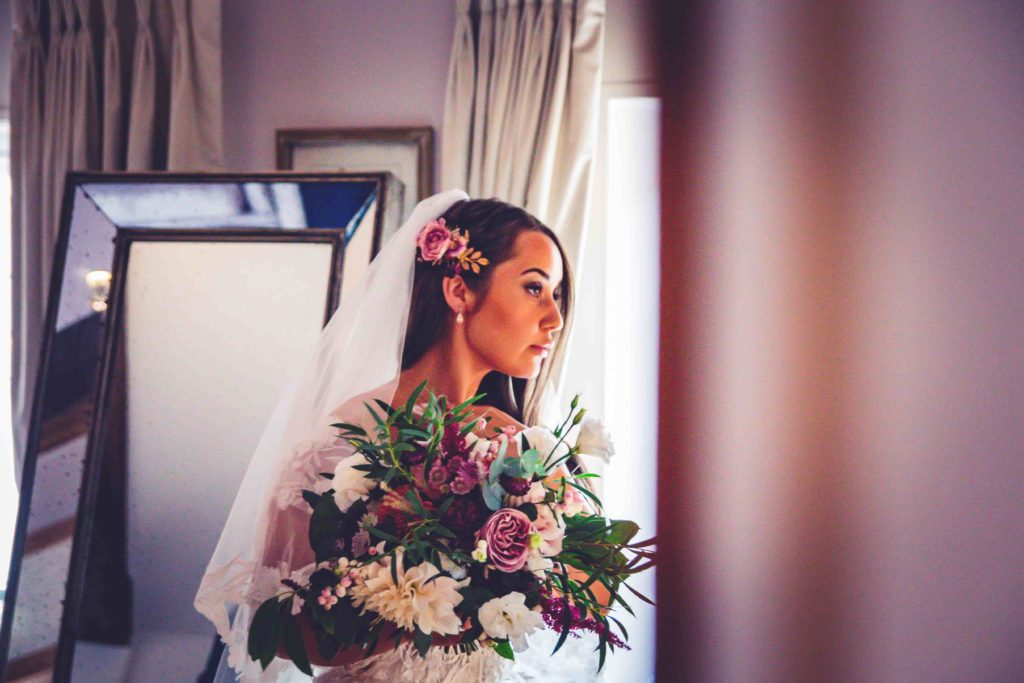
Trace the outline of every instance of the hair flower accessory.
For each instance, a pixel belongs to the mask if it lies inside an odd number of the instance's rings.
[[[434,265],[446,265],[454,275],[467,269],[478,275],[481,267],[489,264],[489,260],[479,251],[469,247],[469,231],[462,232],[459,228],[447,226],[444,218],[438,218],[427,223],[419,233],[416,239],[419,250],[418,261],[430,262]]]

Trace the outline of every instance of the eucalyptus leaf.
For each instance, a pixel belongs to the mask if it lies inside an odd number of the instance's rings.
[[[497,511],[502,507],[504,490],[500,484],[492,482],[488,482],[481,487],[482,492],[485,503],[490,510]]]

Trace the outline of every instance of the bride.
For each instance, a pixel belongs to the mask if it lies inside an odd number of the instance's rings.
[[[450,190],[423,200],[373,261],[359,285],[360,296],[334,313],[306,366],[284,392],[260,440],[195,599],[195,608],[212,621],[226,645],[216,681],[309,681],[280,651],[265,671],[247,655],[248,625],[257,606],[281,590],[281,579],[305,580],[316,565],[307,535],[311,511],[300,493],[305,489],[323,492],[331,483],[318,475],[354,451],[330,425],[339,421],[372,426],[364,402],[379,399],[395,405],[405,402],[414,388],[426,380],[426,388],[456,404],[479,392],[488,395],[471,409],[486,427],[476,433],[494,439],[496,428],[519,431],[530,425],[554,425],[559,407],[549,377],[562,353],[573,304],[572,272],[556,234],[521,208],[493,199],[471,199],[461,190]],[[466,655],[438,637],[424,659],[410,642],[383,638],[370,658],[357,648],[342,649],[330,662],[318,658],[309,624],[301,622],[316,681],[458,682],[597,681],[596,638],[568,638],[556,656],[550,656],[558,635],[544,629],[529,636],[529,647],[510,662],[488,647]]]

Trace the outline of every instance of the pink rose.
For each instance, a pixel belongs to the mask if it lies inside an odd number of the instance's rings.
[[[442,257],[448,249],[451,243],[451,233],[445,225],[444,218],[430,222],[422,229],[417,238],[417,244],[421,251],[422,258],[427,261],[435,261]]]
[[[487,559],[500,571],[510,573],[520,570],[526,564],[530,550],[529,539],[532,529],[531,521],[524,512],[510,508],[502,508],[491,515],[477,534],[477,539],[487,541]]]

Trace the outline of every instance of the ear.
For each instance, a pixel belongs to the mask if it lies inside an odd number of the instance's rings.
[[[467,313],[472,311],[477,297],[467,285],[461,275],[447,276],[442,279],[442,286],[443,294],[450,309],[454,312],[463,311]]]

